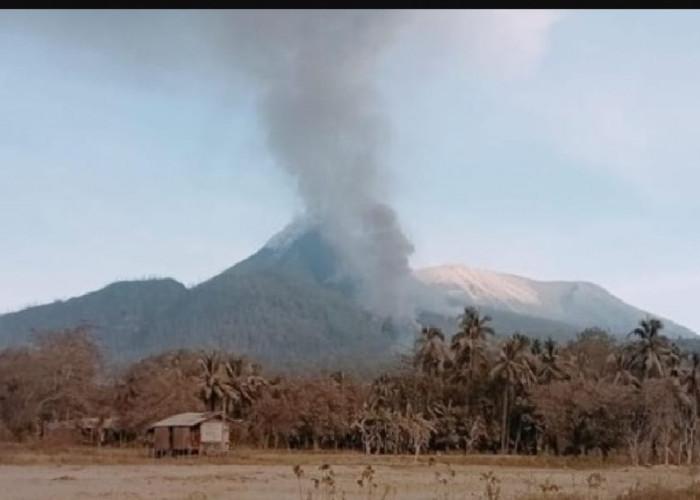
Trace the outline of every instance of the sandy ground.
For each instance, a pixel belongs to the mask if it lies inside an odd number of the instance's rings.
[[[0,499],[17,500],[140,499],[172,499],[185,500],[242,499],[251,500],[300,498],[299,484],[291,465],[250,464],[215,465],[190,463],[185,464],[81,465],[40,464],[36,465],[0,465]],[[498,466],[452,465],[453,476],[446,465],[438,462],[433,465],[373,465],[377,487],[372,499],[436,499],[485,498],[485,481],[481,475],[491,470],[500,482],[501,499],[515,499],[529,494],[542,493],[542,485],[555,485],[559,492],[576,492],[587,498],[611,498],[639,484],[658,484],[680,488],[695,479],[689,469],[676,467],[594,469],[582,470]],[[302,498],[306,500],[309,491],[315,492],[313,498],[368,499],[368,491],[356,484],[365,466],[359,465],[331,465],[335,478],[336,497],[322,496],[323,485],[314,490],[312,477],[320,478],[322,473],[318,466],[303,465],[304,475],[301,481]],[[600,488],[589,488],[587,479],[597,472],[604,479]]]

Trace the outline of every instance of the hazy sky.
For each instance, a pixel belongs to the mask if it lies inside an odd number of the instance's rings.
[[[627,301],[700,331],[700,139],[700,36],[698,11],[483,12],[423,13],[408,16],[377,71],[378,104],[386,115],[388,134],[386,192],[416,250],[411,260],[413,267],[457,263],[544,279],[593,280]],[[170,275],[189,285],[206,279],[252,253],[302,209],[291,177],[276,166],[266,147],[255,105],[258,94],[252,82],[221,70],[187,25],[197,14],[180,13],[173,18],[181,29],[155,28],[137,36],[132,32],[160,13],[114,12],[106,34],[92,13],[67,13],[57,22],[52,12],[0,12],[0,19],[0,312],[80,294],[120,279]],[[126,53],[103,50],[115,34],[133,42]]]

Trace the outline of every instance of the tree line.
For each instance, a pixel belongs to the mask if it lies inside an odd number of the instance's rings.
[[[700,396],[700,355],[682,350],[663,334],[663,323],[655,318],[642,319],[624,340],[592,327],[565,344],[515,334],[499,338],[491,326],[491,318],[468,306],[459,318],[458,329],[450,335],[435,327],[421,328],[412,351],[404,355],[393,369],[369,379],[350,377],[345,372],[281,375],[243,356],[223,351],[176,350],[143,359],[111,374],[87,327],[36,335],[31,345],[0,351],[0,435],[15,440],[37,439],[45,422],[65,421],[82,417],[116,418],[128,439],[137,444],[148,424],[175,413],[190,411],[221,411],[232,420],[232,441],[265,448],[349,449],[381,454],[447,452],[520,454],[627,455],[632,463],[694,463],[698,460],[700,444],[696,438]]]

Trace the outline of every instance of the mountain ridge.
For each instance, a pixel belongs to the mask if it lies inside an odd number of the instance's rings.
[[[628,303],[598,284],[589,281],[555,280],[538,280],[513,274],[481,269],[462,265],[451,264],[418,269],[414,274],[421,282],[435,290],[443,292],[454,306],[466,302],[476,305],[508,310],[520,314],[533,315],[555,321],[568,322],[580,327],[590,327],[595,322],[622,335],[631,330],[639,319],[650,315],[663,319],[672,335],[691,336],[697,335],[689,329],[659,315],[650,313]]]
[[[234,350],[280,366],[348,367],[357,369],[379,363],[393,352],[410,347],[420,325],[435,324],[452,332],[456,326],[456,317],[466,305],[474,305],[494,318],[494,326],[499,333],[508,334],[518,331],[534,336],[551,336],[565,340],[587,327],[600,326],[620,336],[629,332],[647,313],[624,302],[597,285],[589,282],[543,282],[520,276],[454,265],[415,270],[411,284],[417,321],[391,321],[363,309],[355,298],[354,284],[320,229],[313,223],[295,222],[276,235],[255,253],[207,280],[189,287],[171,278],[119,281],[80,296],[0,315],[0,348],[24,344],[30,340],[32,331],[55,330],[90,324],[109,356],[125,361],[174,348],[224,348]],[[695,336],[692,331],[668,321],[667,335]]]

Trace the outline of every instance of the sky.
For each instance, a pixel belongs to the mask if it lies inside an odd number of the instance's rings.
[[[387,139],[385,193],[415,249],[410,261],[414,268],[444,264],[461,264],[548,280],[583,280],[597,283],[629,303],[700,331],[700,142],[695,135],[700,128],[700,11],[549,11],[410,12],[376,69],[377,107],[385,116]],[[121,11],[111,14],[113,31],[105,35],[88,12],[66,11],[61,24],[43,22],[55,13],[2,11],[0,21],[0,312],[83,294],[116,280],[169,276],[193,286],[250,255],[304,209],[292,177],[278,166],[267,147],[258,114],[256,85],[212,57],[186,28],[192,14],[179,13],[182,30],[166,37],[157,27],[134,36],[134,21],[164,14]],[[105,50],[107,37],[115,34],[133,42],[128,53]]]

